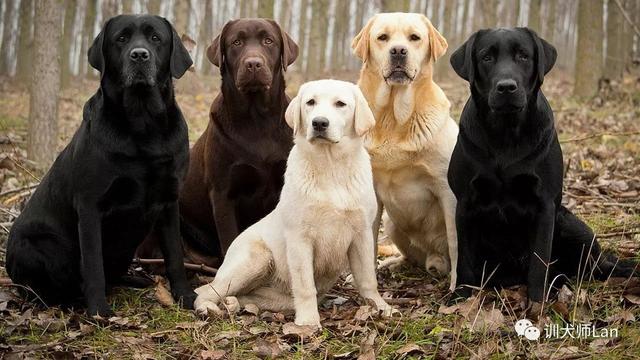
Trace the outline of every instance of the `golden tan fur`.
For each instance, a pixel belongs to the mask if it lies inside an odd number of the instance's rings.
[[[440,273],[451,273],[451,284],[455,284],[455,269],[457,262],[457,239],[455,227],[455,198],[449,187],[447,180],[448,163],[456,141],[458,130],[456,123],[449,116],[450,103],[442,90],[433,80],[433,62],[447,50],[447,42],[424,15],[393,13],[375,15],[356,37],[352,44],[355,54],[364,60],[358,83],[372,110],[376,121],[374,128],[368,133],[366,145],[371,157],[376,192],[390,218],[385,224],[385,230],[402,253],[402,257],[383,262],[382,266],[395,264],[406,259]],[[408,49],[406,71],[410,80],[400,83],[388,81],[386,75],[393,70],[389,55],[389,49],[394,46],[404,46]],[[381,42],[381,33],[387,37]]]

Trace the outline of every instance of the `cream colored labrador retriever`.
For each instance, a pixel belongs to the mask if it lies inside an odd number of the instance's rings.
[[[391,315],[393,310],[378,293],[374,264],[371,260],[374,242],[371,229],[377,210],[369,156],[363,145],[363,136],[374,124],[374,118],[359,88],[351,83],[333,80],[321,80],[304,84],[287,108],[285,116],[287,122],[294,130],[294,145],[288,159],[284,185],[279,204],[271,213],[239,235],[232,244],[213,282],[197,289],[196,311],[203,313],[210,311],[219,312],[220,301],[224,299],[227,304],[235,306],[251,303],[264,310],[279,311],[295,310],[295,324],[320,327],[317,299],[329,290],[344,271],[350,268],[360,294],[365,298],[371,299],[385,316]]]
[[[376,124],[367,136],[366,145],[371,157],[376,192],[389,216],[389,221],[385,222],[385,230],[401,252],[401,257],[384,261],[381,266],[394,265],[407,259],[423,266],[429,271],[445,274],[451,272],[451,290],[456,283],[457,241],[455,222],[456,200],[448,184],[447,177],[448,164],[457,138],[458,127],[449,114],[450,103],[441,89],[432,79],[434,62],[447,50],[447,42],[423,14],[383,13],[374,16],[354,39],[352,44],[355,54],[363,60],[359,85],[376,118]]]

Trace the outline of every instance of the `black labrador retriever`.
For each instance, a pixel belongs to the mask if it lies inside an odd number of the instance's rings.
[[[553,112],[540,88],[546,73],[550,71],[556,60],[556,49],[528,28],[482,30],[474,34],[450,58],[455,72],[470,83],[471,96],[461,114],[459,135],[449,166],[448,181],[458,200],[456,215],[459,252],[458,285],[493,286],[527,285],[529,300],[542,302],[551,283],[559,275],[593,274],[595,278],[603,279],[610,275],[629,276],[635,271],[631,262],[616,263],[615,257],[602,253],[592,231],[580,220],[561,205],[563,176],[563,157],[554,126]],[[458,287],[456,294],[462,297],[470,296],[471,287]]]
[[[84,106],[83,121],[71,141],[60,154],[12,227],[9,237],[6,259],[7,271],[14,282],[28,286],[46,302],[69,303],[83,296],[90,315],[110,316],[112,312],[106,300],[105,287],[117,283],[127,272],[136,248],[148,234],[153,232],[160,240],[173,296],[186,307],[192,308],[195,295],[186,279],[179,230],[178,196],[188,164],[187,126],[174,97],[172,77],[180,78],[191,65],[192,60],[169,22],[161,17],[121,15],[108,20],[88,52],[89,64],[101,72],[101,88]]]

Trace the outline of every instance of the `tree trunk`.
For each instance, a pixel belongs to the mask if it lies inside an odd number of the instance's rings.
[[[62,50],[61,55],[62,59],[61,68],[61,74],[62,88],[66,88],[70,82],[71,74],[71,68],[70,64],[71,60],[71,45],[74,36],[73,32],[75,15],[77,4],[77,0],[66,0],[64,12],[65,12],[64,21],[64,31],[62,41]]]
[[[311,2],[312,12],[310,33],[307,71],[310,75],[315,76],[320,75],[324,68],[325,60],[325,40],[326,28],[328,21],[327,17],[328,9],[328,0],[314,0]]]
[[[599,0],[580,0],[578,6],[577,43],[574,95],[581,97],[591,97],[595,95],[598,89],[598,82],[602,74],[603,10],[603,3]]]
[[[87,56],[88,50],[92,43],[96,34],[94,34],[94,26],[96,19],[96,13],[98,4],[98,0],[88,0],[86,13],[86,17],[84,25],[82,49],[81,52],[81,62],[82,66],[79,74],[83,74],[87,76],[93,75],[94,71],[92,67],[88,66]]]
[[[34,57],[32,77],[27,151],[29,160],[35,161],[39,168],[47,168],[55,158],[57,151],[57,130],[58,98],[60,87],[60,47],[51,44],[59,44],[62,31],[63,11],[63,2],[59,0],[37,0],[36,5]]]
[[[197,42],[197,46],[199,54],[198,59],[201,63],[199,67],[202,74],[208,74],[211,70],[211,64],[208,60],[205,55],[206,49],[211,41],[213,34],[213,23],[212,14],[213,0],[206,0],[205,5],[205,13],[203,19],[203,23],[200,27],[200,31],[199,38]]]
[[[147,13],[151,14],[156,15],[160,14],[161,2],[162,1],[167,1],[165,0],[148,0],[147,5]]]
[[[624,26],[623,21],[623,15],[614,0],[608,0],[607,23],[607,51],[605,55],[605,65],[603,71],[603,76],[609,79],[621,79],[623,74],[625,55],[626,49],[623,49]]]
[[[5,0],[4,28],[2,36],[2,43],[0,49],[0,74],[7,75],[11,72],[11,63],[12,59],[11,56],[13,39],[16,35],[13,27],[14,19],[16,15],[16,0]]]
[[[274,0],[260,0],[258,3],[258,17],[263,18],[273,19],[274,17]]]
[[[480,14],[482,14],[483,22],[482,26],[485,28],[492,28],[496,26],[497,22],[496,10],[497,6],[497,0],[479,0]]]
[[[530,0],[530,4],[528,18],[528,27],[532,29],[538,33],[540,33],[541,27],[540,25],[541,21],[540,17],[541,7],[541,0]],[[599,1],[597,0],[586,0],[589,1]]]
[[[19,32],[17,60],[17,79],[24,83],[27,83],[30,77],[33,42],[33,6],[34,0],[22,0],[20,6]]]
[[[408,12],[410,8],[410,1],[408,0],[381,0],[381,8],[382,12]]]
[[[177,32],[181,36],[187,32],[188,20],[190,8],[190,2],[185,0],[176,0],[174,8],[175,20],[173,24]]]
[[[307,47],[306,36],[308,30],[307,27],[307,10],[309,6],[310,0],[301,0],[299,27],[298,41],[299,49],[299,58],[296,63],[300,71],[304,76],[304,69],[306,69],[305,65],[309,58],[305,55],[306,47]]]
[[[556,8],[556,0],[547,0],[547,5],[546,18],[543,36],[545,39],[553,44],[555,42],[554,36],[555,32]]]

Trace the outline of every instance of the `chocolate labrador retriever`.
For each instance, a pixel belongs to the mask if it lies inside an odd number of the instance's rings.
[[[451,63],[456,73],[470,83],[471,97],[465,105],[460,122],[460,131],[449,167],[448,180],[458,200],[456,215],[459,249],[458,278],[457,285],[494,286],[527,285],[529,299],[536,302],[542,301],[557,275],[605,278],[609,276],[629,276],[634,273],[633,262],[620,261],[611,255],[602,253],[593,233],[586,225],[562,205],[563,159],[554,124],[553,112],[540,88],[546,73],[550,71],[556,61],[556,49],[527,28],[511,29],[483,30],[476,33],[451,56]],[[468,286],[457,289],[457,295],[467,297],[471,290]]]
[[[220,68],[222,79],[221,91],[211,105],[209,126],[191,150],[191,160],[184,188],[180,195],[180,207],[183,220],[183,236],[186,246],[199,253],[218,257],[217,261],[205,257],[195,261],[218,265],[231,243],[239,233],[275,209],[283,183],[287,157],[292,146],[293,133],[284,120],[284,116],[289,100],[285,93],[284,71],[298,56],[298,47],[275,21],[263,19],[241,19],[228,22],[207,50],[207,56],[212,63]]]
[[[136,248],[148,234],[154,233],[159,240],[164,257],[173,296],[190,309],[196,296],[187,283],[180,244],[178,196],[188,161],[187,125],[174,98],[172,77],[180,78],[193,62],[169,22],[159,16],[135,16],[121,15],[108,20],[88,52],[89,64],[101,72],[101,86],[97,93],[85,104],[83,121],[71,141],[60,154],[12,227],[9,237],[6,258],[6,268],[13,282],[30,287],[44,302],[61,303],[73,302],[79,297],[85,297],[89,315],[109,316],[113,313],[106,300],[105,286],[119,282],[126,273]]]

